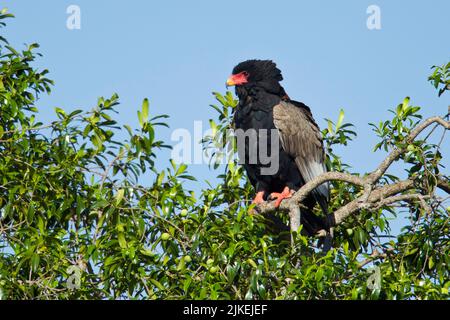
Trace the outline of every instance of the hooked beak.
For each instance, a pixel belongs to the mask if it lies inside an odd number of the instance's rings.
[[[233,78],[233,76],[231,76],[227,79],[226,83],[226,87],[227,89],[232,86],[235,86],[236,84]]]

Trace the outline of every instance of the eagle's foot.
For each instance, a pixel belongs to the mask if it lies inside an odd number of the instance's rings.
[[[256,204],[260,204],[264,202],[265,200],[264,201],[264,196],[265,192],[263,191],[259,191],[261,192],[257,192],[257,193],[254,199],[253,198],[253,203]]]
[[[275,192],[270,194],[269,199],[271,200],[275,200],[276,198],[275,207],[277,207],[278,208],[283,200],[286,199],[291,198],[293,194],[296,191],[292,190],[291,190],[286,186],[282,192],[281,193],[277,193]]]
[[[264,191],[260,191],[259,193],[258,191],[255,197],[252,202],[254,204],[258,205],[265,202],[264,197],[265,193]],[[255,210],[256,208],[249,210],[249,214],[252,215],[259,213],[257,212],[259,211]]]

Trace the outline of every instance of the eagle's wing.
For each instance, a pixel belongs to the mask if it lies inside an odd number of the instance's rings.
[[[273,110],[274,125],[278,130],[280,136],[281,144],[284,150],[295,159],[295,162],[305,182],[308,182],[318,175],[326,172],[325,159],[322,137],[320,130],[313,118],[309,108],[301,103],[293,101],[281,101]],[[328,183],[324,183],[315,189],[312,194],[326,214],[329,197],[329,187]]]

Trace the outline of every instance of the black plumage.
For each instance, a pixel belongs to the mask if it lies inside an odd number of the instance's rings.
[[[242,145],[238,145],[239,155],[249,178],[256,191],[255,203],[272,198],[278,198],[277,205],[285,198],[315,177],[326,171],[324,150],[320,130],[313,118],[310,108],[303,103],[291,100],[280,83],[283,79],[281,72],[271,60],[248,60],[237,65],[233,70],[232,75],[227,81],[227,85],[236,85],[235,90],[239,100],[234,116],[234,123],[235,129],[244,131],[256,129],[257,144],[259,149],[264,143],[271,151],[271,134],[278,134],[278,149],[272,150],[278,153],[278,170],[272,174],[263,174],[261,169],[271,166],[261,160],[258,155],[256,163],[250,163],[249,153],[252,146],[250,140],[246,139]],[[326,214],[329,197],[328,184],[324,184],[314,190],[303,204],[309,208],[302,211],[302,223],[307,233],[312,234],[319,229],[325,228],[323,221],[311,212],[317,201]],[[262,139],[261,132],[267,133],[268,139]]]

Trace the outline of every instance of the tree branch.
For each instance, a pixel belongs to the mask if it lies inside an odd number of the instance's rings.
[[[341,181],[349,183],[355,185],[363,187],[364,185],[364,180],[357,176],[346,173],[334,172],[327,172],[316,177],[307,183],[302,187],[288,200],[283,201],[278,209],[274,206],[275,202],[265,202],[259,205],[255,208],[257,212],[262,213],[268,213],[276,211],[282,211],[289,212],[293,203],[302,206],[301,204],[314,189],[324,183],[331,181]]]

